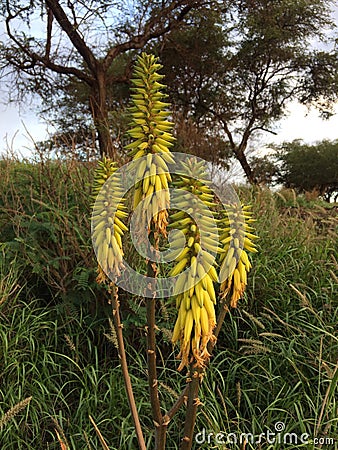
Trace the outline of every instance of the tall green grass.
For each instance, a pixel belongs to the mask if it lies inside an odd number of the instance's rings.
[[[113,333],[110,326],[111,311],[107,301],[107,293],[95,284],[95,260],[91,247],[89,229],[91,167],[72,162],[48,162],[32,164],[7,160],[0,162],[0,338],[0,450],[61,449],[58,435],[73,450],[102,448],[89,417],[91,415],[111,449],[137,449],[137,442],[125,393]],[[196,443],[195,449],[267,449],[303,448],[316,450],[337,448],[338,436],[337,382],[338,338],[337,219],[334,208],[326,209],[320,204],[295,197],[274,195],[267,191],[256,193],[242,188],[239,193],[242,200],[253,201],[260,251],[254,258],[254,267],[250,275],[248,290],[238,309],[228,314],[202,386],[196,432],[214,433],[209,443]],[[148,447],[152,449],[152,427],[144,358],[144,302],[121,292],[122,311],[132,380]],[[165,302],[159,312],[159,353],[158,357],[160,393],[164,408],[168,410],[186,382],[184,375],[177,373],[176,349],[172,348],[169,338],[174,312]],[[216,433],[231,433],[239,439],[241,433],[265,434],[280,422],[285,424],[285,432],[310,435],[308,443],[296,446],[264,440],[259,444],[216,444]],[[182,433],[183,412],[178,412],[170,425],[167,449],[178,449]],[[336,438],[335,444],[314,444],[314,438]]]

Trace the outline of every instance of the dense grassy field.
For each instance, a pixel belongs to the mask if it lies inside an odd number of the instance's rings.
[[[111,313],[106,291],[95,284],[95,261],[90,239],[90,191],[92,167],[73,162],[43,162],[32,164],[2,159],[0,168],[0,450],[60,449],[60,439],[73,450],[102,448],[89,417],[94,420],[111,449],[138,449],[127,401],[110,321]],[[338,445],[338,300],[337,207],[301,197],[296,198],[291,191],[273,195],[268,191],[253,192],[238,188],[240,198],[253,204],[260,250],[255,257],[247,292],[238,309],[228,314],[202,388],[196,433],[200,433],[196,449],[337,449]],[[152,448],[152,424],[147,386],[144,344],[145,307],[142,299],[121,294],[121,301],[127,348],[135,394],[149,450]],[[158,316],[159,368],[160,394],[165,408],[169,409],[186,382],[184,375],[177,372],[178,363],[169,337],[176,311],[163,300]],[[182,435],[183,411],[174,418],[169,428],[168,449],[177,449]],[[305,443],[289,444],[283,442],[284,433],[307,434],[308,438]],[[264,434],[260,442],[240,441],[241,433]],[[285,428],[274,443],[266,431],[276,432]],[[225,442],[229,432],[229,443],[217,443],[215,435],[220,432]]]

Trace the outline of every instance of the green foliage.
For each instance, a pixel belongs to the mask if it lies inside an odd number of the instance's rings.
[[[6,251],[6,262],[15,259],[20,266],[20,283],[38,297],[55,298],[69,296],[72,291],[83,290],[83,279],[88,278],[87,287],[94,288],[93,252],[90,239],[89,212],[90,208],[88,183],[90,166],[72,162],[42,161],[38,164],[6,160],[0,160],[2,177],[0,181],[0,239]],[[92,294],[88,288],[82,295],[82,302],[90,301]],[[80,272],[84,273],[79,280],[78,276]]]
[[[100,447],[89,421],[89,414],[94,417],[104,435],[111,441],[115,448],[126,448],[121,441],[128,435],[130,444],[136,441],[131,429],[129,409],[124,397],[124,387],[121,383],[120,367],[117,362],[115,349],[104,336],[105,321],[85,315],[74,318],[65,313],[61,314],[55,306],[42,307],[37,299],[26,303],[19,299],[15,301],[12,296],[11,304],[7,304],[6,319],[2,319],[2,324],[0,333],[1,355],[0,370],[2,377],[0,392],[0,417],[25,397],[32,396],[32,400],[27,408],[8,421],[0,432],[1,449],[35,450],[39,448],[59,449],[54,430],[62,428],[73,450],[86,447],[85,433],[94,449]],[[146,397],[143,391],[142,420],[147,423]],[[141,394],[136,386],[136,395]],[[97,341],[98,330],[101,336]]]
[[[0,421],[10,411],[0,433],[0,447],[4,450],[60,449],[55,430],[64,432],[71,450],[102,448],[89,419],[91,415],[111,449],[136,449],[137,442],[121,376],[121,369],[110,324],[111,310],[105,299],[105,292],[96,290],[91,269],[95,264],[91,254],[87,220],[90,191],[85,182],[88,169],[84,165],[68,166],[49,162],[44,166],[2,160],[0,251]],[[287,432],[310,433],[310,439],[316,436],[338,437],[337,408],[337,369],[338,345],[337,334],[338,288],[337,220],[332,209],[327,209],[315,202],[307,203],[292,194],[284,199],[267,191],[256,192],[240,189],[242,201],[253,203],[254,214],[258,219],[256,226],[261,238],[247,292],[240,309],[229,313],[217,344],[217,350],[203,382],[200,398],[203,404],[198,415],[197,431],[236,433],[259,433],[274,429],[275,422],[284,421]],[[150,408],[144,357],[145,301],[120,292],[122,316],[127,334],[127,349],[132,381],[148,447],[151,442]],[[163,304],[160,312],[158,372],[159,390],[164,409],[169,410],[186,382],[176,369],[178,364],[168,340],[169,323],[173,323],[174,305]],[[27,246],[36,247],[35,258],[40,261],[41,248],[54,260],[58,251],[59,222],[66,218],[74,224],[62,242],[69,251],[69,274],[63,273],[65,293],[59,291],[60,280],[45,261],[45,269],[32,274],[33,262],[27,259]],[[167,447],[177,450],[182,434],[183,408],[171,421]],[[283,450],[283,444],[261,444],[262,450]],[[195,448],[225,448],[213,442]],[[86,258],[79,258],[78,248],[89,249]],[[302,448],[319,450],[320,446],[310,443]],[[32,400],[14,410],[15,406],[31,396]],[[35,225],[27,228],[20,226],[24,220]],[[30,192],[40,200],[43,204],[31,200]],[[246,448],[257,450],[257,446],[248,443]],[[89,288],[89,299],[83,300]]]
[[[337,97],[337,59],[333,42],[330,50],[324,52],[313,48],[313,39],[323,38],[323,30],[332,28],[329,16],[330,2],[318,0],[291,2],[287,0],[278,1],[260,0],[230,2],[227,9],[213,9],[201,18],[198,11],[190,16],[195,28],[174,29],[158,51],[165,69],[173,103],[179,105],[183,116],[182,121],[189,119],[206,134],[226,140],[228,147],[213,145],[219,160],[226,159],[230,151],[240,162],[250,182],[257,181],[247,165],[244,155],[251,136],[274,129],[277,121],[287,114],[286,106],[291,99],[300,100],[308,104],[317,100],[317,106],[329,109]],[[329,74],[326,70],[325,60],[329,67]]]
[[[331,195],[338,191],[338,141],[333,141],[325,140],[311,145],[305,144],[297,140],[292,142],[283,144],[278,148],[277,159],[280,165],[278,181],[288,188],[295,188],[298,192],[311,191],[316,191],[327,200],[330,199]]]
[[[307,74],[305,79],[303,92],[300,99],[302,103],[306,103],[309,104],[314,103],[319,110],[322,117],[326,119],[334,115],[334,105],[337,98],[338,86],[338,73],[337,69],[338,63],[338,56],[337,52],[328,53],[323,51],[320,51],[313,54],[311,63],[306,70]]]
[[[278,172],[277,166],[271,159],[268,155],[263,157],[259,157],[255,156],[250,159],[250,165],[252,169],[256,179],[259,184],[267,185],[271,185],[275,179]]]

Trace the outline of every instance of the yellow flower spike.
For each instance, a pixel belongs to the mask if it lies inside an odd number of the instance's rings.
[[[148,232],[153,227],[154,231],[166,237],[166,230],[168,222],[168,214],[167,210],[170,206],[170,200],[168,186],[168,182],[171,178],[168,170],[167,161],[174,162],[173,157],[168,158],[172,144],[175,139],[171,133],[173,124],[166,119],[170,113],[166,109],[170,104],[162,101],[167,96],[162,91],[166,86],[158,82],[164,77],[157,72],[162,66],[157,63],[158,59],[154,56],[143,53],[136,62],[132,79],[132,85],[131,105],[129,109],[131,117],[129,135],[134,141],[127,145],[126,149],[131,150],[129,154],[135,160],[142,158],[137,169],[136,179],[143,180],[135,189],[134,204],[135,209],[142,199],[148,198],[143,205],[143,210],[147,209],[147,218],[149,225]]]
[[[250,205],[227,205],[227,211],[222,211],[221,228],[221,241],[226,252],[222,253],[220,259],[221,262],[220,273],[221,284],[220,291],[223,298],[230,296],[230,306],[236,308],[239,299],[243,296],[247,283],[247,275],[252,266],[247,252],[255,253],[258,251],[254,242],[259,237],[251,232],[255,230],[248,224],[254,221],[252,214]]]
[[[102,283],[106,282],[108,276],[115,277],[120,276],[121,271],[124,267],[123,262],[123,256],[122,241],[121,237],[128,228],[124,224],[121,219],[128,215],[123,211],[125,207],[119,196],[123,191],[122,187],[117,179],[110,179],[117,169],[117,164],[105,157],[99,163],[94,173],[93,194],[94,203],[92,214],[92,236],[93,244],[98,260],[98,271],[97,282]],[[116,202],[121,201],[118,204],[116,210]],[[114,213],[114,220],[112,217]]]
[[[209,204],[214,197],[205,177],[204,163],[197,162],[195,157],[182,164],[185,175],[176,180],[174,184],[178,188],[189,192],[198,198],[197,206],[193,208],[189,201],[187,205],[185,195],[178,198],[176,205],[180,210],[169,217],[170,221],[169,227],[179,229],[186,237],[186,243],[183,251],[176,257],[174,266],[169,275],[177,275],[182,273],[175,286],[175,292],[181,291],[182,301],[179,305],[178,317],[182,318],[182,304],[184,304],[186,312],[180,331],[175,324],[172,342],[178,342],[178,336],[184,336],[180,341],[180,352],[178,356],[181,360],[178,370],[181,370],[191,362],[202,368],[206,365],[210,357],[207,347],[209,343],[216,340],[213,331],[216,325],[215,303],[216,297],[214,286],[214,281],[218,280],[218,275],[213,265],[215,261],[213,254],[217,253],[218,247],[217,234],[210,233],[210,227],[215,224],[215,219],[210,211]],[[175,241],[170,244],[175,248]],[[181,272],[186,270],[186,274]]]

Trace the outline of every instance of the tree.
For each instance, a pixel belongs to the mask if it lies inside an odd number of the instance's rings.
[[[247,149],[251,140],[257,133],[274,132],[274,124],[286,114],[286,106],[290,100],[297,99],[308,104],[316,103],[324,115],[330,115],[330,106],[338,96],[338,56],[336,51],[313,48],[312,42],[328,36],[326,32],[332,25],[329,18],[330,0],[291,1],[287,0],[238,0],[228,3],[215,0],[208,4],[199,0],[153,1],[138,0],[131,9],[121,0],[112,7],[101,1],[80,2],[70,1],[61,5],[56,0],[29,4],[7,1],[2,2],[4,14],[7,18],[7,27],[12,44],[5,42],[2,50],[7,69],[13,68],[18,78],[16,86],[39,93],[45,100],[48,115],[53,108],[57,117],[52,119],[64,136],[77,137],[76,143],[82,148],[93,141],[92,117],[102,152],[117,154],[123,146],[119,139],[123,127],[120,121],[129,92],[130,68],[136,53],[142,47],[160,56],[166,72],[166,80],[178,125],[176,130],[181,146],[192,146],[189,151],[226,163],[230,153],[238,159],[249,181],[253,183],[258,182],[247,158]],[[11,24],[18,17],[29,22],[36,18],[39,4],[46,29],[41,39],[12,31]],[[179,134],[187,131],[187,123],[197,139]],[[117,124],[113,124],[112,118],[118,118]],[[68,21],[63,20],[62,11]]]
[[[115,60],[124,53],[143,48],[148,42],[165,34],[183,22],[192,10],[206,3],[201,0],[157,0],[149,2],[142,0],[131,5],[121,0],[110,4],[100,0],[90,0],[85,2],[49,0],[31,1],[26,0],[18,1],[3,0],[0,5],[2,14],[5,18],[6,29],[8,40],[1,44],[3,74],[12,75],[10,82],[13,83],[13,75],[21,96],[30,91],[37,92],[46,99],[63,89],[64,84],[71,79],[80,81],[87,90],[87,100],[93,120],[101,153],[116,157],[109,128],[108,86],[120,81],[125,81],[129,79],[128,65],[124,73],[119,73],[114,65]]]
[[[252,170],[255,178],[258,184],[263,185],[269,185],[273,184],[276,179],[278,175],[278,168],[276,163],[272,160],[271,155],[267,155],[263,157],[254,156],[250,159],[249,163]]]
[[[71,152],[74,158],[86,160],[97,157],[96,132],[92,117],[92,110],[90,102],[90,91],[88,86],[74,77],[69,77],[65,82],[56,95],[42,97],[43,102],[39,112],[41,116],[50,126],[50,137],[47,141],[39,143],[39,148],[52,150],[56,149],[58,153],[68,158]],[[107,124],[114,153],[120,157],[126,153],[124,147],[127,142],[125,135],[128,121],[126,107],[129,94],[129,88],[128,77],[123,81],[124,76],[134,55],[128,52],[118,56],[112,64],[111,72],[120,77],[122,81],[107,83],[107,109],[108,113]]]
[[[278,165],[280,166],[278,170],[279,174],[277,179],[286,187],[295,189],[299,192],[311,191],[315,191],[326,200],[329,201],[334,194],[338,192],[338,140],[333,141],[325,140],[313,145],[305,144],[298,140],[292,142],[283,144],[277,148],[277,157]]]
[[[273,132],[273,125],[286,114],[286,106],[291,99],[299,99],[306,103],[326,99],[332,102],[338,97],[337,52],[317,50],[311,45],[311,40],[322,38],[324,30],[332,26],[329,18],[330,2],[319,0],[304,1],[274,0],[243,0],[231,2],[226,10],[210,11],[207,17],[195,11],[193,17],[195,26],[189,29],[181,28],[173,30],[163,37],[159,53],[166,69],[167,81],[171,90],[171,96],[187,117],[192,118],[199,127],[212,129],[227,139],[228,147],[241,164],[249,182],[256,183],[257,179],[247,160],[246,151],[250,140],[256,132]],[[329,63],[325,71],[325,61]]]

